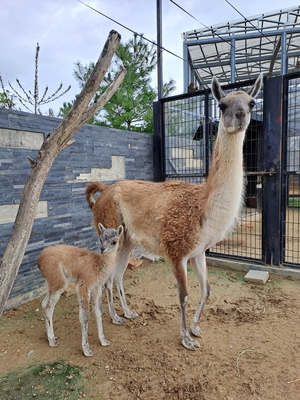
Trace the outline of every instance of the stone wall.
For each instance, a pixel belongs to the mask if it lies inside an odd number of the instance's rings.
[[[28,245],[15,282],[6,306],[7,309],[21,304],[42,294],[45,290],[44,280],[36,265],[37,258],[43,248],[52,244],[61,243],[96,249],[97,237],[95,230],[92,224],[92,214],[85,199],[85,188],[90,181],[101,180],[108,184],[121,179],[130,179],[153,180],[153,137],[149,135],[88,125],[86,125],[74,135],[76,143],[66,149],[56,158],[42,190],[38,209]],[[45,136],[59,124],[60,119],[13,111],[1,108],[0,115],[0,258],[4,252],[10,236],[24,186],[31,169],[27,157],[35,159]]]

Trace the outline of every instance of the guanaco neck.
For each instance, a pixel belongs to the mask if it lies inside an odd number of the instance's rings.
[[[236,133],[227,133],[220,126],[218,134],[215,144],[210,170],[206,181],[204,184],[206,195],[206,202],[204,214],[204,218],[219,231],[220,229],[226,231],[231,227],[240,210],[243,197],[244,187],[243,156],[243,144],[245,131],[241,131]]]

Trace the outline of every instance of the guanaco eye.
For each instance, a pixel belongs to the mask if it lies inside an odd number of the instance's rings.
[[[220,103],[219,106],[219,108],[222,112],[226,110],[225,109],[228,107],[223,103]]]
[[[252,100],[249,105],[250,105],[250,109],[252,109],[255,105],[256,104],[254,100]]]
[[[117,242],[116,240],[114,241],[112,241],[112,245],[115,246]]]

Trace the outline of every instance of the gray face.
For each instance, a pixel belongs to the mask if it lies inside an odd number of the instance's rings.
[[[101,254],[105,254],[105,253],[113,251],[118,245],[119,243],[119,239],[123,231],[123,229],[121,225],[118,229],[108,228],[104,228],[101,224],[101,233],[99,237],[100,250]]]
[[[254,99],[246,93],[237,91],[239,92],[233,92],[229,94],[220,101],[219,105],[222,115],[223,128],[229,133],[231,132],[233,133],[245,130],[249,124],[251,116],[251,111],[254,107],[255,103]]]
[[[245,130],[250,122],[251,115],[251,111],[255,104],[254,98],[256,97],[261,87],[263,80],[263,76],[261,73],[247,93],[242,91],[232,92],[226,95],[223,91],[216,77],[213,77],[212,84],[212,92],[219,105],[221,112],[220,124],[222,124],[222,129],[228,133],[237,133]]]

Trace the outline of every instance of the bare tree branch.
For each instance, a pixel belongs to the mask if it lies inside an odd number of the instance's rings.
[[[115,88],[120,86],[120,82],[122,82],[127,72],[126,70],[121,70],[112,83],[107,89],[98,99],[95,103],[89,106],[82,116],[81,121],[78,123],[84,125],[83,120],[85,121],[88,120],[94,116],[109,100],[116,90],[117,89]]]
[[[42,114],[40,107],[61,97],[71,89],[71,85],[61,93],[59,93],[63,86],[62,82],[54,93],[50,95],[48,93],[48,85],[45,89],[41,98],[39,96],[39,88],[38,63],[40,47],[38,42],[37,44],[35,58],[35,71],[34,86],[33,91],[30,90],[26,91],[20,82],[18,78],[16,78],[17,84],[21,90],[21,92],[13,87],[9,81],[8,83],[10,87],[16,95],[17,99],[21,104],[23,106],[30,112],[33,111],[24,103],[27,103],[33,107],[35,114]]]

